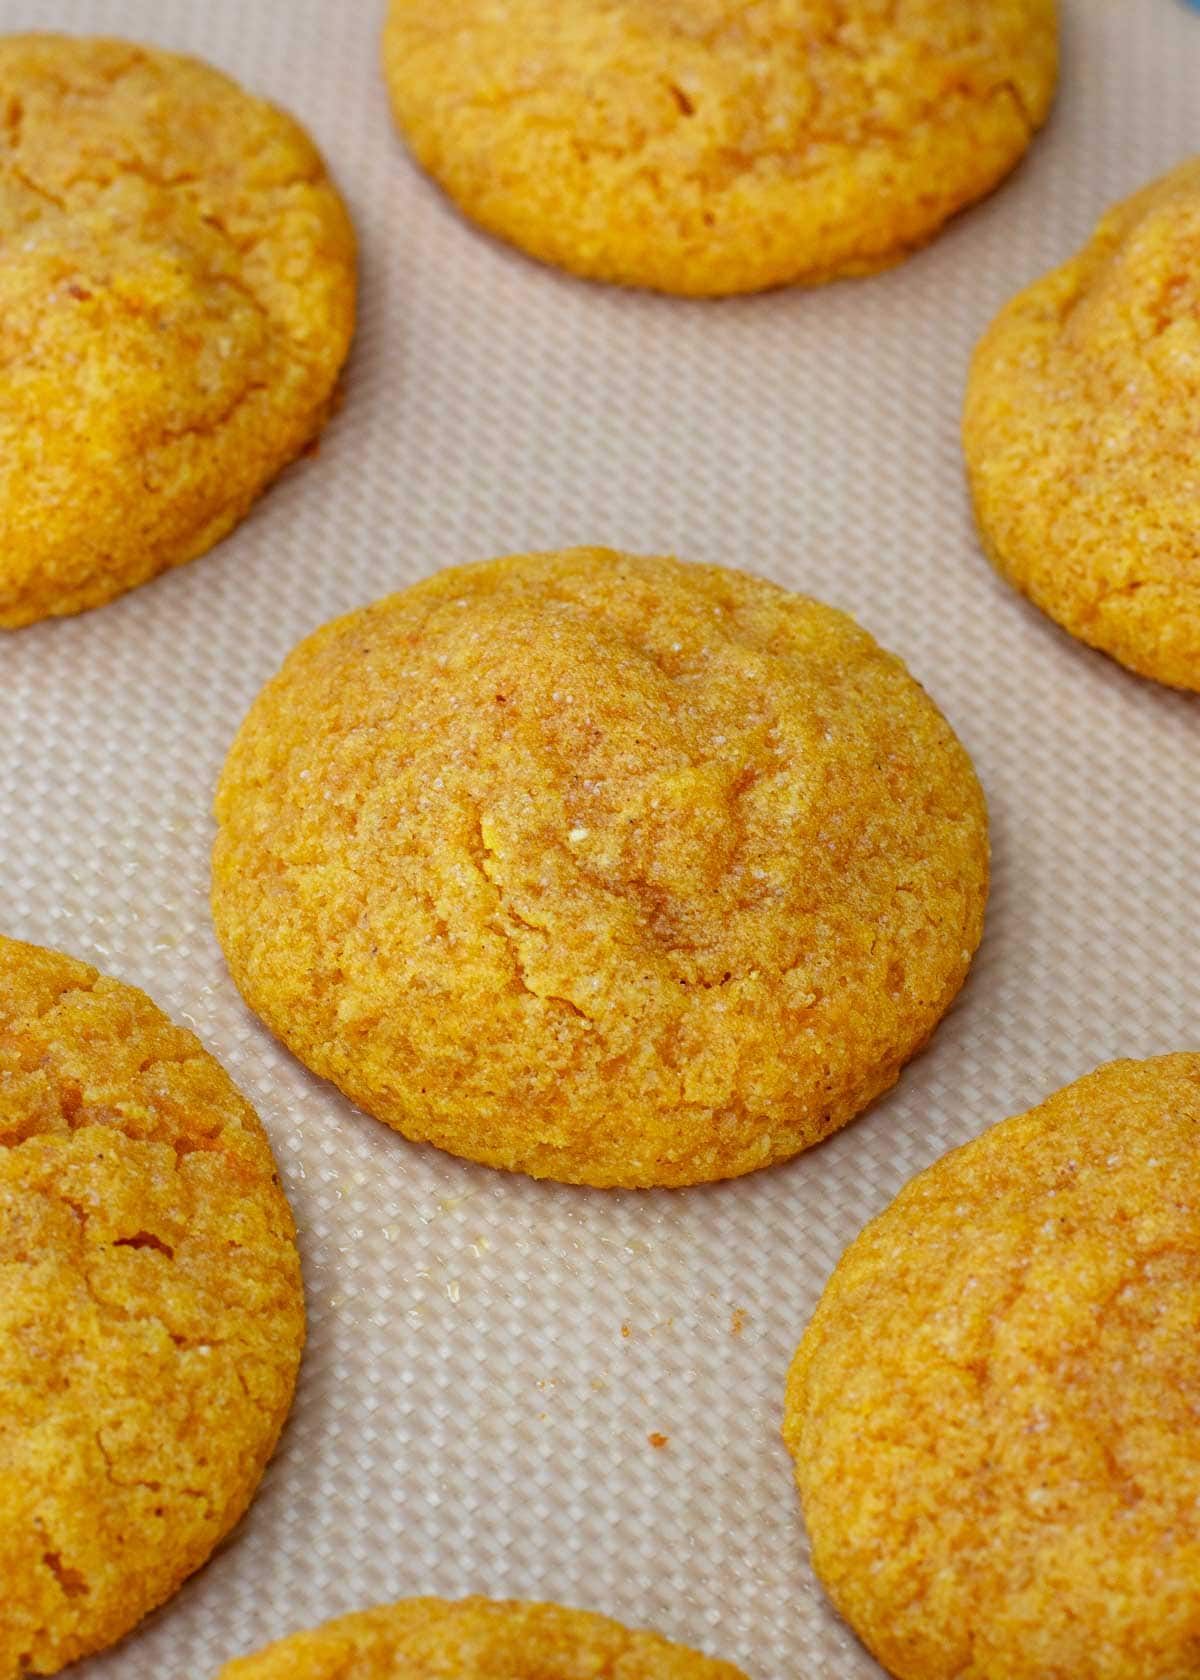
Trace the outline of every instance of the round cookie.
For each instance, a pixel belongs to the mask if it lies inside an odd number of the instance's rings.
[[[245,1512],[291,1404],[304,1334],[303,1299],[293,1223],[262,1128],[251,1109],[193,1035],[173,1025],[143,994],[58,953],[0,939],[0,1582],[0,1680],[47,1673],[116,1641],[196,1570]]]
[[[1200,1597],[1200,1207],[1196,1192],[1196,1143],[1200,1130],[1200,1054],[1112,1063],[948,1155],[916,1177],[847,1250],[825,1291],[791,1368],[785,1426],[818,1574],[839,1610],[883,1665],[905,1680],[1178,1680],[1195,1673]]]
[[[0,629],[94,607],[211,547],[237,523],[269,481],[309,443],[324,423],[354,324],[354,237],[347,215],[311,142],[291,118],[197,61],[112,40],[21,34],[0,39],[0,456],[6,466],[0,486]]]
[[[1081,253],[1013,299],[990,327],[973,356],[964,419],[964,445],[977,521],[986,553],[1004,576],[1069,632],[1142,674],[1185,689],[1200,690],[1200,501],[1196,477],[1196,415],[1200,402],[1200,276],[1195,255],[1200,235],[1200,163],[1197,157],[1108,212]]]
[[[247,1002],[304,1063],[405,1135],[492,1165],[595,1186],[680,1185],[744,1174],[817,1142],[890,1086],[951,1003],[980,937],[988,875],[985,803],[966,755],[940,714],[902,666],[842,613],[732,570],[584,549],[458,566],[327,626],[299,646],[254,704],[230,753],[219,787],[212,910],[231,971]]]
[[[948,217],[991,190],[1021,157],[1048,110],[1058,69],[1055,0],[760,0],[753,6],[726,0],[526,0],[499,7],[490,0],[391,0],[383,44],[385,73],[396,119],[414,155],[471,219],[542,260],[589,278],[703,297],[867,273],[896,262],[934,236]]]
[[[313,1631],[292,1635],[253,1655],[227,1664],[217,1680],[640,1680],[747,1680],[738,1668],[669,1642],[654,1633],[631,1631],[604,1616],[550,1604],[490,1600],[476,1597],[454,1602],[428,1598],[413,1599],[341,1617]]]

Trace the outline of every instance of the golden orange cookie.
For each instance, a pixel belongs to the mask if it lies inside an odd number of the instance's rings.
[[[1200,1617],[1200,1213],[1196,1168],[1200,1118],[1200,1054],[1107,1065],[937,1162],[915,1178],[847,1250],[826,1289],[790,1370],[785,1427],[818,1573],[840,1611],[879,1660],[901,1680],[1180,1680],[1197,1673]]]
[[[354,239],[347,215],[312,144],[291,118],[197,61],[117,41],[20,34],[0,41],[0,628],[93,607],[206,550],[238,523],[262,489],[321,430],[351,335],[354,309]]]
[[[1197,483],[1196,416],[1200,403],[1200,168],[1198,157],[1109,211],[1077,256],[1012,299],[989,329],[973,357],[964,421],[964,445],[979,529],[987,554],[1004,576],[1074,636],[1108,653],[1136,672],[1182,688],[1200,690],[1200,490]]]
[[[304,1332],[303,1300],[293,1224],[266,1138],[254,1113],[193,1035],[171,1024],[143,994],[59,953],[0,938],[0,1680],[49,1673],[118,1639],[177,1589],[239,1520],[254,1492],[291,1404]]]
[[[842,613],[735,571],[582,548],[455,567],[324,628],[298,647],[256,701],[231,750],[218,791],[212,909],[232,974],[250,1005],[305,1064],[407,1136],[495,1166],[592,1185],[680,1185],[746,1173],[816,1143],[892,1084],[956,995],[980,936],[988,872],[985,803],[963,748],[907,670]]]
[[[549,1604],[471,1598],[455,1602],[422,1597],[347,1615],[310,1632],[294,1634],[253,1655],[227,1664],[217,1680],[747,1680],[738,1668],[667,1641],[654,1633],[631,1631],[601,1615]]]
[[[385,73],[397,122],[417,159],[474,221],[540,259],[590,278],[694,295],[717,295],[865,273],[895,262],[931,238],[950,215],[990,191],[1021,157],[1050,106],[1058,67],[1055,0],[756,0],[516,0],[501,6],[490,0],[391,0],[384,40]]]

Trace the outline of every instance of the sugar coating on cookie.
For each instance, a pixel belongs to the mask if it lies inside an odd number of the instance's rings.
[[[460,0],[392,0],[383,41],[385,72],[397,121],[416,158],[476,222],[541,259],[590,278],[694,295],[720,295],[870,272],[894,262],[931,238],[950,215],[987,193],[1017,162],[1048,111],[1057,74],[1055,0],[759,0],[754,6],[729,0]]]
[[[1200,1217],[1196,1169],[1200,1116],[1200,1054],[1109,1064],[921,1172],[848,1249],[827,1287],[790,1371],[785,1425],[818,1573],[841,1612],[880,1661],[902,1680],[1178,1680],[1195,1672],[1200,1598]]]
[[[253,705],[227,760],[218,795],[212,909],[232,973],[249,1004],[304,1063],[404,1134],[487,1164],[593,1185],[685,1184],[746,1173],[817,1142],[892,1084],[958,992],[980,936],[988,873],[984,801],[964,749],[906,669],[842,613],[733,570],[584,549],[455,567],[326,627],[298,647]]]
[[[94,607],[211,547],[241,519],[260,490],[320,431],[349,342],[354,314],[354,239],[347,215],[311,142],[291,118],[198,61],[113,40],[24,35],[0,38],[0,460],[0,628]]]
[[[173,1025],[143,994],[61,954],[0,939],[0,1583],[0,1680],[31,1672],[45,1675],[118,1639],[201,1565],[247,1507],[290,1407],[304,1334],[303,1300],[293,1224],[265,1135],[252,1110],[193,1035]]]
[[[964,419],[964,444],[977,520],[986,551],[1003,575],[1071,633],[1142,674],[1185,689],[1200,690],[1200,478],[1197,471],[1196,417],[1200,404],[1200,158],[1191,160],[1108,212],[1077,256],[1012,299],[993,323],[974,353]]]
[[[746,1680],[740,1669],[643,1631],[632,1631],[601,1615],[551,1604],[491,1600],[477,1597],[454,1602],[422,1597],[345,1616],[315,1630],[289,1636],[257,1654],[228,1663],[217,1680],[405,1680],[445,1675],[446,1680]]]

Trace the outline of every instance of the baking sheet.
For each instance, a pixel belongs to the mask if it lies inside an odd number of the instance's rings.
[[[138,985],[200,1034],[260,1109],[301,1227],[311,1335],[293,1419],[251,1513],[213,1562],[121,1648],[78,1669],[89,1680],[207,1679],[223,1660],[300,1626],[392,1596],[476,1591],[584,1604],[729,1657],[757,1680],[867,1680],[881,1672],[825,1606],[811,1574],[778,1426],[786,1364],[830,1267],[863,1222],[934,1156],[1110,1057],[1200,1046],[1194,850],[1198,701],[1143,682],[1068,639],[990,574],[971,536],[956,434],[969,347],[1006,296],[1078,245],[1105,204],[1200,148],[1200,18],[1179,0],[1065,0],[1062,94],[1049,128],[1010,182],[902,269],[868,281],[712,304],[605,291],[543,269],[470,229],[410,164],[392,132],[377,66],[375,0],[0,0],[0,27],[119,33],[200,54],[292,109],[314,132],[349,200],[362,240],[361,326],[341,411],[322,442],[211,555],[98,612],[0,638],[0,925],[7,934],[65,948]],[[502,1176],[405,1143],[306,1074],[244,1010],[224,969],[206,910],[211,788],[247,704],[295,641],[326,619],[454,561],[584,541],[741,565],[847,608],[911,664],[972,751],[992,807],[995,881],[985,942],[961,1001],[895,1091],[837,1138],[787,1166],[732,1184],[682,1192],[598,1193]]]

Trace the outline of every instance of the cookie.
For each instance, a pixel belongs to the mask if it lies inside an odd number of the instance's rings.
[[[948,217],[988,192],[1016,165],[1048,111],[1058,70],[1055,0],[924,0],[760,0],[752,6],[728,0],[522,0],[500,7],[487,0],[391,0],[383,44],[385,72],[396,120],[415,157],[471,219],[535,257],[588,278],[697,296],[714,296],[867,273],[894,263],[933,237]]]
[[[231,971],[247,1002],[304,1063],[406,1136],[494,1166],[596,1186],[680,1185],[738,1175],[791,1155],[839,1127],[894,1081],[958,992],[980,936],[988,870],[985,805],[966,754],[937,710],[900,664],[843,614],[736,571],[582,548],[456,567],[325,627],[298,647],[255,702],[230,753],[218,791],[212,910]]]
[[[314,1631],[291,1635],[255,1655],[228,1663],[217,1680],[411,1680],[583,1680],[747,1680],[739,1669],[668,1641],[652,1633],[631,1631],[601,1615],[550,1604],[492,1600],[476,1597],[455,1602],[428,1598],[413,1599],[341,1617]]]
[[[1181,688],[1200,690],[1200,509],[1196,481],[1196,415],[1200,402],[1200,162],[1197,157],[1109,211],[1077,256],[1021,293],[1004,308],[978,346],[972,363],[964,420],[964,445],[976,517],[985,550],[1002,575],[1073,635],[1141,674]]]
[[[0,628],[97,606],[210,548],[236,525],[265,486],[322,428],[350,339],[354,312],[354,239],[347,215],[311,142],[291,118],[197,61],[121,42],[50,35],[0,36],[0,460]]]
[[[289,1410],[303,1341],[303,1300],[293,1225],[265,1135],[252,1110],[194,1036],[170,1023],[143,994],[59,953],[0,939],[0,1582],[0,1680],[53,1671],[118,1639],[196,1570],[245,1512]]]
[[[1111,1063],[937,1162],[915,1178],[847,1250],[825,1291],[790,1372],[785,1427],[818,1573],[836,1605],[873,1653],[903,1680],[1178,1680],[1195,1672],[1200,1596],[1200,1207],[1196,1192],[1196,1144],[1200,1129],[1200,1054]]]

